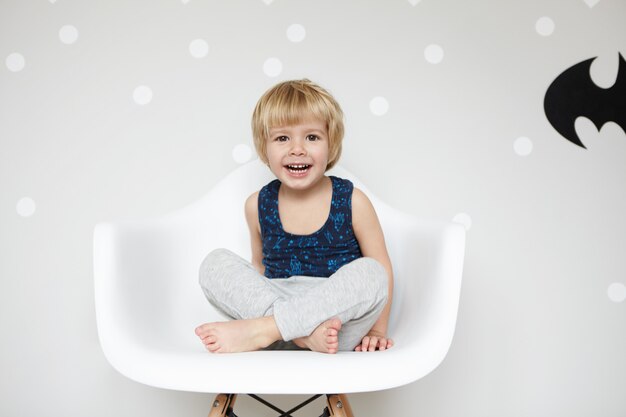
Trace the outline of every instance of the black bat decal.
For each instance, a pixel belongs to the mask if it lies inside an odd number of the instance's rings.
[[[576,133],[574,123],[577,117],[583,116],[592,121],[598,130],[608,121],[614,121],[626,132],[626,62],[620,52],[617,80],[614,85],[607,89],[599,87],[591,80],[590,69],[592,63],[597,57],[579,63],[566,70],[555,79],[546,91],[544,102],[544,110],[549,122],[561,135],[573,143],[586,149]]]

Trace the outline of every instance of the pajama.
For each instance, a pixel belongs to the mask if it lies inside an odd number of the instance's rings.
[[[258,272],[251,263],[226,249],[217,249],[207,255],[200,266],[199,277],[201,287],[208,301],[219,311],[231,319],[237,320],[273,316],[283,340],[287,342],[297,338],[308,336],[322,323],[337,316],[342,324],[339,334],[339,350],[350,351],[354,349],[375,323],[386,304],[388,293],[388,277],[385,268],[377,261],[371,258],[361,257],[343,266],[328,278],[297,276],[269,279]],[[293,344],[277,343],[275,348],[294,346]]]

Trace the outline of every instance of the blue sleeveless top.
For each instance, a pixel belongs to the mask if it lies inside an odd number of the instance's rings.
[[[269,278],[286,278],[296,275],[316,277],[329,277],[342,266],[362,256],[361,252],[352,227],[352,210],[351,201],[353,185],[350,181],[336,177],[330,176],[332,183],[332,198],[329,216],[324,225],[317,231],[308,235],[295,235],[284,231],[279,215],[278,204],[278,192],[281,184],[279,180],[274,180],[261,189],[258,198],[258,211],[261,231],[263,260],[265,267],[265,276]]]

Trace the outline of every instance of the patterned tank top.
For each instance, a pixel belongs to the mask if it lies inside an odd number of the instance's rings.
[[[332,198],[330,211],[327,221],[318,231],[308,235],[296,235],[284,231],[279,215],[278,204],[278,192],[281,184],[279,180],[274,180],[261,189],[258,199],[258,209],[262,240],[263,262],[265,266],[265,276],[269,278],[286,278],[297,275],[316,277],[329,277],[342,266],[362,256],[352,225],[352,199],[353,184],[348,180],[330,176],[332,183]]]

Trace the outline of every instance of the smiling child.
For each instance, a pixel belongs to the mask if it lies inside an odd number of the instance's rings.
[[[208,301],[232,321],[203,323],[194,330],[208,351],[216,353],[252,351],[267,348],[309,349],[318,352],[386,350],[394,344],[387,334],[393,287],[393,273],[380,224],[370,200],[348,180],[325,175],[337,162],[341,154],[344,131],[342,110],[330,93],[311,81],[305,79],[282,82],[271,88],[258,101],[252,117],[252,128],[257,154],[277,178],[246,199],[245,214],[250,233],[252,257],[251,263],[226,249],[216,249],[207,255],[200,267],[200,284]]]

